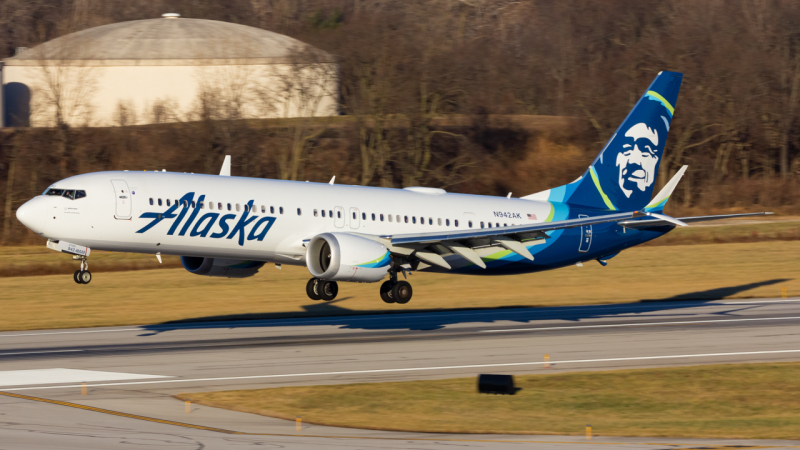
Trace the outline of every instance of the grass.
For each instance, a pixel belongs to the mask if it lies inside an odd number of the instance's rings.
[[[388,305],[379,300],[377,284],[341,283],[338,299],[330,303],[310,301],[305,295],[305,284],[310,276],[305,268],[284,266],[283,271],[266,264],[255,277],[247,279],[208,278],[190,274],[182,269],[166,269],[100,273],[101,262],[93,262],[94,278],[90,285],[76,285],[70,273],[49,276],[0,278],[3,312],[0,316],[0,330],[14,330],[148,324],[187,320],[219,320],[353,314],[388,311],[439,310],[458,308],[491,308],[513,306],[544,306],[639,302],[649,300],[682,300],[732,298],[779,297],[784,286],[790,296],[800,295],[800,281],[797,277],[797,268],[800,264],[800,241],[632,248],[611,259],[607,268],[593,263],[534,274],[494,277],[478,277],[417,273],[410,278],[415,290],[414,299],[407,305]],[[51,258],[69,260],[69,256],[52,253]],[[152,267],[158,265],[151,256]]]
[[[581,435],[589,423],[597,435],[717,438],[800,439],[800,411],[797,394],[800,390],[800,363],[718,365],[655,369],[517,376],[514,381],[522,390],[513,396],[477,395],[475,378],[321,386],[287,387],[269,389],[180,394],[178,398],[205,405],[287,419],[301,417],[305,423],[374,429],[434,432]]]

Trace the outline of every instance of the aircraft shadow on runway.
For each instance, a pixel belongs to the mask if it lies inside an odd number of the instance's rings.
[[[380,330],[438,330],[448,325],[470,323],[492,323],[500,321],[509,321],[531,324],[543,320],[563,320],[577,322],[588,319],[610,318],[625,314],[651,314],[655,312],[664,312],[664,316],[677,316],[690,317],[697,314],[687,311],[683,313],[678,311],[698,306],[752,289],[785,282],[790,279],[774,279],[758,282],[688,293],[657,299],[644,299],[637,302],[605,305],[546,307],[510,306],[499,308],[471,309],[418,309],[391,311],[381,310],[368,311],[350,309],[339,305],[353,297],[346,297],[329,302],[317,302],[303,306],[304,313],[260,313],[199,317],[144,326],[145,336],[176,330],[206,328],[210,329],[285,326],[310,326],[327,325],[345,329]],[[733,309],[715,313],[719,315],[735,314],[740,311],[753,308],[759,305],[732,305]]]

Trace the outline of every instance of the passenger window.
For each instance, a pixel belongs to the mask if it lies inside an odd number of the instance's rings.
[[[240,210],[240,204],[237,203],[236,206],[236,211],[239,212]]]
[[[154,205],[154,201],[153,198],[150,198],[149,200],[149,204],[152,205]]]
[[[404,222],[407,223],[408,223],[408,216],[404,216]]]
[[[282,214],[284,213],[284,209],[283,207],[279,207],[279,214],[283,215]]]
[[[437,225],[440,226],[442,225],[442,220],[443,219],[439,218],[437,220]]]
[[[354,221],[357,217],[356,218],[356,214],[354,211],[352,214],[352,218]]]
[[[450,226],[450,221],[451,220],[447,219],[445,221],[446,226]]]
[[[333,218],[333,211],[331,210],[329,210],[329,217]]]
[[[392,217],[393,217],[392,215],[388,215],[388,221],[391,222],[392,222]]]
[[[209,202],[209,209],[212,210],[214,209],[214,204],[213,202]]]
[[[274,214],[275,211],[273,206],[270,206],[270,214]]]
[[[157,201],[158,206],[162,206],[162,199],[159,198]]]
[[[385,221],[384,220],[384,215],[382,214],[381,213],[379,217],[381,222]]]
[[[376,218],[375,213],[372,213],[371,215],[372,221],[375,221]]]
[[[264,213],[266,213],[266,208],[263,204],[261,207],[261,211],[262,215]]]
[[[488,228],[492,228],[492,225],[489,221],[488,226]]]
[[[301,208],[297,208],[297,215],[300,216],[301,214]]]
[[[414,216],[412,216],[412,223],[415,224],[416,224],[416,217]]]
[[[454,226],[457,227],[459,226],[459,224],[458,220],[455,220],[454,222]]]
[[[362,220],[366,220],[366,213],[362,213]]]
[[[480,222],[480,227],[483,228],[484,228],[484,222]]]
[[[200,202],[199,205],[200,209],[204,209],[205,203],[206,202]]]
[[[508,226],[507,223],[504,223],[503,226],[506,227]]]
[[[169,206],[171,205],[171,201],[170,199],[166,199],[166,205]]]
[[[191,207],[194,208],[196,208],[196,204],[195,201],[192,201],[191,203]]]
[[[232,206],[229,202],[227,205],[227,210],[230,211],[232,210]]]
[[[471,228],[472,228],[472,221],[468,221],[468,227]]]
[[[321,210],[321,215],[324,219],[326,216],[326,212],[325,210]]]
[[[318,210],[316,209],[313,210],[313,215],[314,217],[318,217]]]
[[[425,220],[424,217],[420,217],[420,224],[424,225],[425,224]]]
[[[184,200],[183,203],[183,207],[188,208],[189,205],[188,200]]]
[[[86,193],[85,190],[76,190],[75,195],[75,200],[86,197]]]
[[[340,218],[341,220],[342,216],[341,211],[337,211],[337,218]]]
[[[431,218],[427,219],[429,220],[429,225],[433,225],[433,219]]]

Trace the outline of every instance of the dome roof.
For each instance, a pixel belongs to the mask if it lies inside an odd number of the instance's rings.
[[[294,50],[311,49],[320,60],[332,61],[331,56],[290,37],[258,28],[219,21],[170,17],[166,18],[129,21],[96,27],[69,34],[41,44],[3,61],[8,65],[40,65],[42,61],[73,61],[77,64],[110,66],[123,65],[193,65],[216,64],[271,64],[289,61]]]

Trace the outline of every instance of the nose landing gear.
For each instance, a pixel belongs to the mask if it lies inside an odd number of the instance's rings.
[[[80,261],[80,269],[74,273],[73,278],[76,283],[81,284],[86,284],[90,283],[92,279],[92,275],[88,268],[88,261],[86,256],[77,256],[77,255],[72,258]]]

